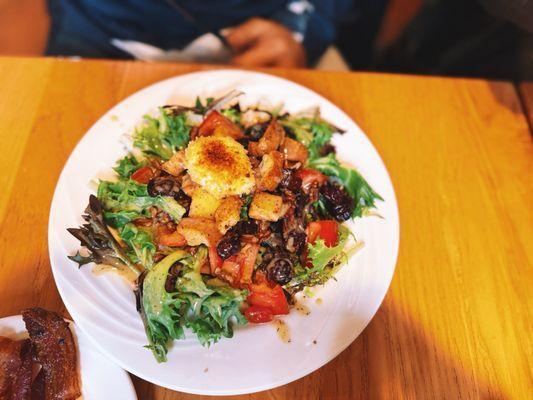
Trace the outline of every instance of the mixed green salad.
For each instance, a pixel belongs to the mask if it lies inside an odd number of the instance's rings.
[[[194,332],[202,345],[211,345],[222,337],[231,338],[236,325],[270,322],[275,316],[289,313],[297,293],[307,288],[325,284],[346,261],[350,252],[347,245],[353,235],[342,222],[369,215],[381,198],[357,171],[340,164],[331,143],[332,135],[343,131],[321,117],[318,111],[292,115],[279,109],[241,108],[238,98],[242,93],[233,92],[218,100],[197,100],[193,107],[165,105],[154,114],[145,116],[132,135],[133,150],[115,164],[116,179],[99,181],[97,193],[91,196],[83,217],[86,222],[82,227],[69,229],[85,249],[69,257],[80,266],[94,262],[119,273],[133,283],[139,311],[145,326],[149,347],[159,362],[165,361],[169,343],[176,339],[183,339],[186,329]]]

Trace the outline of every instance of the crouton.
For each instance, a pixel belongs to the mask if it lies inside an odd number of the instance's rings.
[[[254,196],[250,205],[249,212],[249,217],[259,220],[275,222],[286,212],[286,207],[284,207],[281,196],[274,195],[263,192],[257,192]]]
[[[237,196],[231,196],[222,200],[219,206],[216,210],[214,214],[215,221],[218,229],[222,234],[226,233],[228,229],[237,224],[240,218],[240,211],[243,204],[242,200]]]
[[[258,169],[257,184],[259,190],[272,191],[276,189],[282,178],[283,158],[282,154],[277,151],[272,151],[264,155]]]
[[[189,217],[201,217],[213,219],[215,215],[215,212],[218,208],[220,206],[221,200],[216,197],[212,195],[208,192],[201,188],[198,188],[192,192],[191,201],[189,212]]]

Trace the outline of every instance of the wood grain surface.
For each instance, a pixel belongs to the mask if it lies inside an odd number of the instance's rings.
[[[515,89],[511,83],[476,80],[398,76],[378,74],[272,70],[268,71],[300,83],[322,94],[348,113],[364,130],[383,157],[395,187],[400,209],[401,241],[397,269],[389,293],[373,321],[352,345],[326,366],[300,380],[267,392],[237,397],[244,399],[416,399],[527,399],[533,396],[531,328],[533,266],[533,141]],[[37,305],[66,314],[51,273],[47,248],[47,223],[52,193],[62,167],[74,145],[101,114],[128,95],[163,78],[208,67],[186,65],[125,62],[0,58],[0,258],[0,317],[19,313],[22,308]],[[139,400],[206,398],[168,391],[133,377]]]

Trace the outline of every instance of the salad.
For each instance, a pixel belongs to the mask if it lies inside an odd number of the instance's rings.
[[[293,114],[258,106],[242,108],[238,100],[242,93],[234,91],[220,99],[197,100],[194,106],[165,105],[144,119],[131,135],[130,152],[115,164],[116,179],[99,181],[96,195],[91,195],[83,217],[85,225],[67,230],[79,240],[84,249],[69,257],[80,266],[91,263],[120,273],[133,284],[139,312],[145,327],[149,348],[159,362],[165,361],[170,341],[185,338],[185,330],[193,331],[202,345],[210,345],[223,337],[232,338],[234,325],[271,322],[277,315],[288,314],[295,303],[295,294],[329,281],[361,242],[348,245],[353,234],[342,222],[372,214],[376,201],[382,199],[356,170],[340,164],[331,141],[333,133],[343,134],[342,130],[322,118],[318,110]]]

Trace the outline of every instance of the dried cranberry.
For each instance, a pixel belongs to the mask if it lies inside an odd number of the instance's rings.
[[[326,208],[330,215],[340,222],[348,220],[351,216],[355,206],[354,201],[346,192],[343,188],[335,184],[329,182],[321,187],[320,192],[324,198]]]
[[[229,230],[222,238],[217,245],[217,252],[222,259],[226,259],[240,251],[241,247],[240,238],[240,234],[233,230]]]
[[[288,169],[283,169],[283,175],[282,179],[280,183],[280,188],[287,190],[291,192],[296,193],[301,190],[302,183],[302,179],[295,174],[292,170]]]
[[[238,231],[241,235],[244,234],[249,234],[253,235],[257,233],[258,231],[258,226],[256,222],[252,220],[247,220],[249,221],[240,221],[232,230]]]

